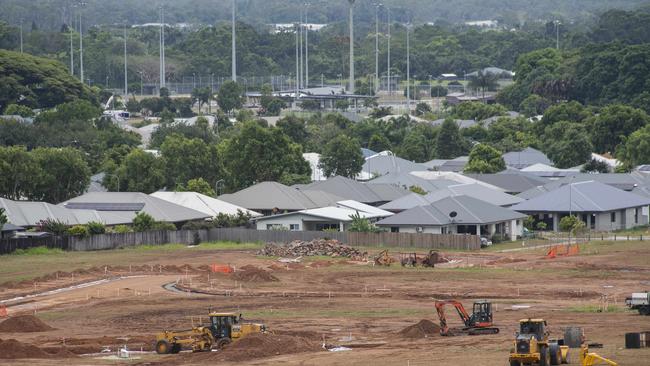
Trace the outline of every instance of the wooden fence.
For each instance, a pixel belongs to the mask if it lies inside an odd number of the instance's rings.
[[[117,233],[94,235],[86,238],[69,236],[63,237],[7,239],[0,240],[0,254],[7,254],[19,249],[43,246],[73,251],[83,251],[106,250],[143,245],[161,245],[171,243],[191,244],[198,238],[201,242],[212,241],[229,241],[245,243],[249,242],[278,243],[286,243],[296,240],[310,241],[316,239],[334,239],[351,246],[388,247],[397,247],[431,249],[475,250],[480,248],[480,240],[478,236],[466,235],[421,234],[399,233],[368,233],[305,231],[283,231],[259,230],[236,228],[216,228],[208,230],[152,231],[147,232]]]

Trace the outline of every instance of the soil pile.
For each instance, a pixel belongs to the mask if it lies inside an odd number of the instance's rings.
[[[238,271],[234,273],[233,278],[239,281],[248,282],[275,282],[280,280],[268,272],[267,271],[257,267],[249,265],[241,267]]]
[[[431,337],[438,336],[440,332],[440,327],[436,324],[428,320],[424,319],[419,322],[413,325],[407,327],[401,330],[399,334],[406,338],[413,338],[411,339],[420,338],[427,338]]]
[[[526,259],[520,258],[506,257],[508,258],[502,258],[492,261],[485,263],[488,265],[493,265],[508,264],[515,263],[526,262]]]
[[[12,317],[0,323],[0,332],[16,333],[35,332],[40,332],[49,331],[54,329],[36,317],[31,315],[25,315],[19,316]]]
[[[33,345],[25,343],[20,342],[14,339],[4,340],[0,340],[0,359],[13,359],[36,358],[49,358],[53,356],[47,353],[39,348]]]
[[[219,358],[228,361],[238,362],[279,355],[291,354],[321,350],[321,346],[319,342],[303,337],[287,335],[255,334],[251,334],[233,343],[224,349]]]

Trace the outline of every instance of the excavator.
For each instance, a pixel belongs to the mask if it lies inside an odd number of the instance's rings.
[[[459,333],[474,335],[478,335],[495,334],[499,333],[499,328],[493,326],[493,316],[490,302],[486,300],[476,301],[473,305],[473,311],[471,315],[467,312],[462,304],[456,300],[444,300],[434,302],[440,321],[440,334],[443,336],[455,335]],[[457,330],[453,330],[448,327],[444,309],[445,305],[450,305],[455,308],[464,324],[464,328]]]

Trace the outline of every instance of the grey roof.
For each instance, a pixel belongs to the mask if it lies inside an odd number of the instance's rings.
[[[460,129],[471,127],[480,123],[475,120],[465,120],[455,119],[454,122],[458,125]],[[445,120],[446,119],[440,119],[430,122],[430,124],[434,126],[439,126],[443,124]]]
[[[338,202],[344,200],[344,198],[335,195],[327,192],[316,190],[303,189],[299,192],[301,192],[315,204],[314,208],[318,208],[322,207],[333,206]]]
[[[509,152],[502,155],[507,166],[513,167],[517,169],[522,169],[529,166],[536,164],[543,164],[552,166],[553,164],[549,158],[545,154],[540,151],[530,147],[518,152]]]
[[[441,199],[425,206],[418,206],[382,220],[376,224],[380,226],[432,226],[486,224],[495,223],[525,218],[527,216],[513,210],[493,205],[487,202],[468,196],[452,196]],[[451,215],[452,211],[457,214],[452,218]]]
[[[72,199],[59,205],[63,207],[72,207],[83,210],[94,210],[118,215],[133,218],[137,212],[144,212],[150,215],[157,221],[169,222],[174,223],[209,218],[210,215],[191,209],[139,192],[91,192]]]
[[[365,163],[363,164],[362,171],[367,172],[372,174],[383,175],[391,173],[407,173],[413,171],[419,171],[428,170],[425,165],[412,162],[394,155],[376,155],[366,159]]]
[[[361,148],[361,152],[365,159],[369,157],[377,154],[378,153],[374,151],[366,148]]]
[[[262,211],[265,210],[272,210],[276,208],[282,210],[295,211],[319,207],[312,199],[301,191],[276,182],[262,182],[234,193],[222,195],[218,199],[252,210]],[[311,191],[316,189],[307,188]]]
[[[646,195],[647,188],[650,187],[650,178],[646,177],[642,174],[637,173],[627,174],[605,173],[596,174],[582,173],[574,173],[557,180],[550,181],[541,187],[532,188],[519,194],[518,196],[525,199],[530,199],[538,196],[542,193],[548,192],[570,183],[584,182],[589,181],[596,181],[619,189],[644,195]]]
[[[106,225],[128,224],[132,222],[132,217],[128,215],[105,212],[101,212],[94,210],[83,210],[71,209],[43,202],[23,201],[13,201],[8,199],[0,198],[0,207],[4,208],[9,221],[15,225],[26,227],[32,227],[37,225],[40,221],[50,219],[60,221],[69,225],[75,225],[86,224],[91,221],[104,223]]]
[[[463,195],[470,196],[483,201],[499,206],[510,206],[524,201],[521,198],[477,184],[461,184],[452,186],[429,193],[426,197],[430,202],[436,201],[444,197]]]
[[[371,182],[365,184],[370,190],[378,196],[382,200],[379,202],[388,202],[399,198],[409,194],[411,192],[403,188],[388,184],[384,184]]]
[[[352,200],[368,204],[373,204],[390,201],[400,194],[408,194],[408,191],[402,190],[396,187],[388,185],[381,185],[365,184],[345,177],[337,176],[324,181],[315,182],[306,186],[301,190],[321,190],[343,198],[343,199]]]
[[[433,159],[427,162],[421,164],[425,166],[429,169],[432,170],[438,170],[438,168],[451,159]]]
[[[517,194],[517,197],[521,198],[525,200],[529,200],[536,197],[548,192],[548,188],[547,190],[544,186],[538,186]]]
[[[395,212],[407,210],[419,206],[428,205],[432,202],[428,200],[424,196],[416,193],[410,193],[410,194],[382,205],[379,208],[390,211]]]
[[[429,192],[449,186],[458,184],[458,182],[446,179],[434,180],[427,180],[413,175],[409,173],[390,173],[373,179],[369,183],[375,184],[377,183],[386,184],[390,184],[405,189],[407,189],[413,186],[417,186]]]
[[[20,226],[15,225],[11,223],[5,223],[0,229],[1,232],[23,231],[25,230],[25,228]]]
[[[503,189],[505,192],[517,194],[542,185],[549,183],[549,180],[531,175],[527,175],[507,173],[500,173],[496,174],[465,174],[468,176],[473,178],[493,185]]]
[[[437,170],[441,171],[462,172],[467,164],[469,160],[469,156],[461,156],[454,159],[449,160],[440,165]]]
[[[512,209],[522,212],[606,212],[622,209],[650,205],[650,200],[639,195],[627,192],[599,182],[593,181],[588,181],[564,185],[554,190],[547,192],[529,200],[513,206]]]

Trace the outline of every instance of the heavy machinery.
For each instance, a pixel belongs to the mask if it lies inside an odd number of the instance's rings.
[[[429,267],[434,268],[436,263],[439,263],[440,255],[438,251],[434,250],[430,250],[427,254],[407,253],[400,253],[400,262],[402,266],[417,267],[415,266]]]
[[[511,351],[509,361],[511,366],[532,365],[546,366],[551,365],[558,365],[562,363],[568,363],[568,353],[569,347],[562,345],[557,341],[549,340],[549,334],[546,328],[547,324],[545,320],[541,319],[522,319],[520,322],[520,329],[516,336],[514,343],[514,347]]]
[[[436,310],[440,321],[440,334],[444,336],[455,335],[459,333],[473,335],[495,334],[499,333],[499,328],[493,326],[493,317],[491,303],[485,300],[477,301],[473,304],[473,311],[470,316],[460,301],[453,300],[435,301]],[[464,328],[452,330],[448,327],[444,309],[445,305],[452,305],[458,313],[464,324]]]
[[[205,351],[209,351],[214,347],[219,349],[232,342],[250,334],[257,333],[268,333],[265,324],[244,322],[241,316],[233,313],[224,313],[210,312],[208,316],[210,323],[206,326],[193,327],[192,329],[179,331],[164,331],[156,335],[156,344],[155,349],[158,354],[179,353],[183,347],[189,347],[193,352]]]
[[[374,259],[374,264],[377,265],[386,266],[390,266],[395,260],[394,258],[390,256],[388,250],[384,250],[378,254]]]
[[[612,366],[619,366],[616,362],[605,358],[595,353],[590,353],[588,346],[583,346],[580,353],[581,363],[582,366],[592,366],[596,365],[605,364]]]
[[[646,316],[650,315],[650,292],[643,292],[641,293],[633,293],[631,297],[626,298],[625,302],[628,307],[634,310],[638,310],[640,315],[646,315]]]

